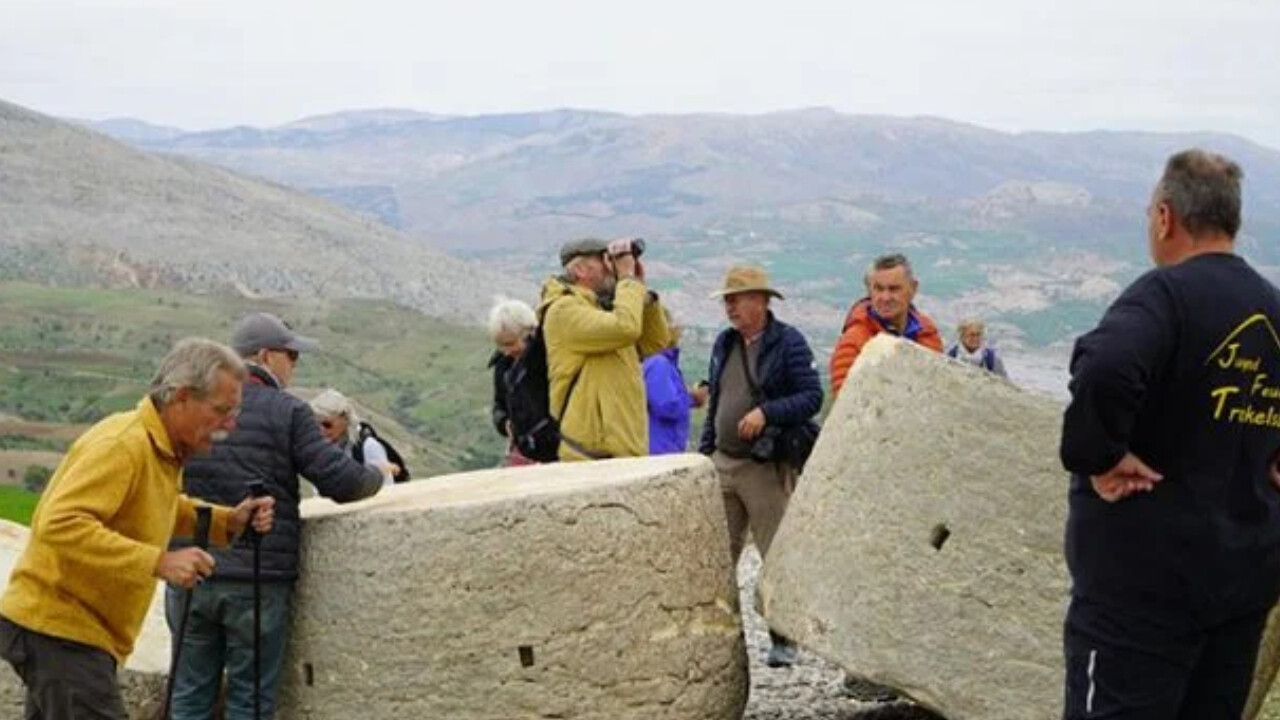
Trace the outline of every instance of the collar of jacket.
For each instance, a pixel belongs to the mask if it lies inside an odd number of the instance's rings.
[[[776,320],[772,310],[767,311],[765,328],[761,331],[760,350],[761,357],[782,339],[783,323]],[[744,336],[733,327],[729,327],[722,337],[726,343],[724,347],[727,351],[727,342],[745,342]]]
[[[143,397],[139,402],[136,408],[137,415],[144,429],[148,434],[152,447],[159,456],[167,462],[177,465],[181,464],[172,447],[172,442],[164,425],[159,412],[149,395]]]
[[[540,299],[536,314],[540,324],[545,318],[546,312],[555,301],[567,295],[578,295],[594,305],[599,305],[599,300],[596,294],[591,290],[572,283],[562,276],[551,276],[543,285],[540,295]]]
[[[248,372],[246,381],[280,390],[281,388],[279,381],[269,369],[256,363],[246,362],[246,368]]]
[[[909,305],[908,309],[906,326],[901,334],[885,319],[878,314],[869,302],[867,308],[868,315],[880,326],[883,331],[894,335],[898,335],[914,341],[924,327],[918,316],[918,312],[913,305]]]

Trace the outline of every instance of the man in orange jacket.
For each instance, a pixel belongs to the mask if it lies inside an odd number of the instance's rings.
[[[832,353],[830,368],[833,396],[838,394],[850,369],[866,343],[875,335],[886,332],[911,340],[937,352],[942,352],[942,338],[935,323],[911,304],[920,286],[905,255],[895,253],[878,257],[869,269],[865,278],[868,295],[854,304],[847,314],[841,335]]]

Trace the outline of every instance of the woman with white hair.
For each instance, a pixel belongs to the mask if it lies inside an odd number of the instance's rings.
[[[508,451],[504,464],[511,465],[556,461],[559,442],[558,428],[548,413],[546,356],[540,345],[534,352],[527,352],[536,340],[538,320],[533,309],[523,301],[500,297],[491,309],[488,319],[488,329],[496,347],[490,363],[493,373],[492,421],[497,432],[508,439]]]
[[[985,324],[978,318],[966,318],[960,322],[957,328],[958,342],[946,352],[949,356],[982,368],[999,376],[1008,378],[1003,362],[994,349],[985,343]]]
[[[334,389],[326,389],[314,398],[310,404],[320,426],[322,434],[328,442],[338,445],[368,466],[379,469],[384,475],[384,486],[392,484],[397,474],[403,470],[390,459],[381,441],[372,433],[360,441],[360,422],[354,411],[354,406],[346,396]],[[360,452],[355,451],[358,443]]]

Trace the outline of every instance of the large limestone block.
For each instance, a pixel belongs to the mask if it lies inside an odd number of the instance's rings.
[[[1265,707],[1268,711],[1263,717],[1273,717],[1280,714],[1280,698],[1274,690],[1275,680],[1280,667],[1280,604],[1271,611],[1260,643],[1251,690],[1245,710],[1242,716],[1245,720],[1252,720],[1260,714]]]
[[[1062,551],[1067,479],[1057,460],[1062,408],[1058,403],[909,343],[883,336],[867,344],[830,415],[766,560],[759,591],[764,614],[772,626],[853,673],[898,688],[951,720],[1047,720],[1060,718],[1063,674],[1061,627],[1069,594],[1069,580]]]
[[[118,675],[126,708],[134,720],[153,720],[162,698],[170,656],[170,637],[164,618],[163,585],[157,582],[157,591],[147,615],[133,654]],[[10,574],[28,540],[29,532],[27,527],[0,519],[0,593],[7,584]],[[20,679],[6,663],[0,662],[0,717],[22,717],[25,691]]]
[[[737,720],[744,709],[747,683],[745,653],[720,490],[713,466],[701,456],[686,455],[492,470],[399,485],[357,505],[337,506],[320,499],[304,503],[302,574],[297,589],[291,656],[283,687],[284,717],[299,720],[406,718],[494,719],[551,718]]]

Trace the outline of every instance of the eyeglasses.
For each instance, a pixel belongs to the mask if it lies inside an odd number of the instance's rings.
[[[289,358],[290,362],[296,364],[299,358],[299,352],[295,350],[285,348],[275,349],[275,352],[280,352],[285,354]]]
[[[212,410],[220,417],[225,418],[237,418],[240,414],[242,408],[238,405],[233,406],[223,405],[211,405]]]

